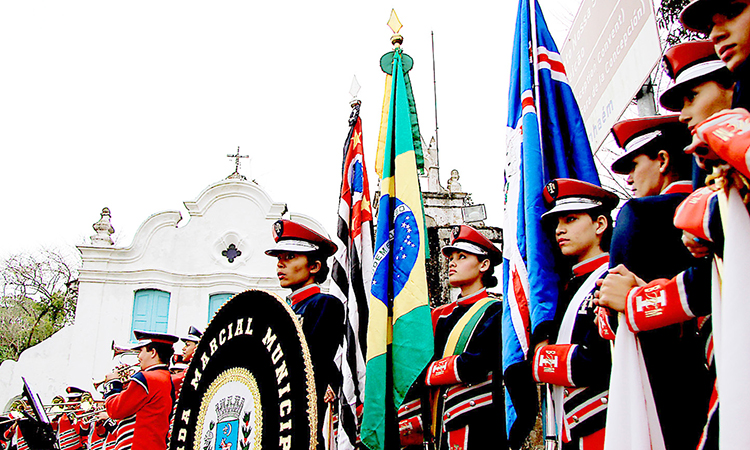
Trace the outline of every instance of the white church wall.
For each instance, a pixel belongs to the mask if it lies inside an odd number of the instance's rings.
[[[273,246],[272,224],[286,213],[286,204],[274,202],[256,183],[238,180],[224,180],[209,186],[193,201],[184,202],[189,216],[183,219],[179,212],[171,211],[157,213],[147,218],[135,234],[132,244],[126,247],[113,247],[108,239],[94,239],[95,245],[79,246],[83,261],[79,279],[79,297],[74,326],[67,327],[23,354],[17,363],[7,362],[0,366],[0,403],[20,392],[20,376],[33,373],[31,382],[45,401],[62,392],[67,385],[74,385],[92,391],[91,378],[100,379],[113,368],[111,344],[125,345],[130,342],[134,299],[137,290],[152,289],[168,292],[170,297],[167,332],[179,335],[185,334],[191,324],[204,329],[209,320],[209,299],[212,294],[241,292],[248,289],[265,289],[284,297],[290,293],[280,288],[276,277],[275,259],[264,254],[264,250]],[[304,215],[290,214],[291,218],[319,231],[326,232],[318,222]],[[221,253],[232,243],[242,252],[232,263]]]

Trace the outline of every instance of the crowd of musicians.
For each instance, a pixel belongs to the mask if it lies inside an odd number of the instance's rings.
[[[50,405],[44,405],[60,450],[106,450],[138,448],[165,448],[173,409],[187,368],[202,334],[201,330],[191,326],[186,335],[180,338],[168,334],[134,331],[138,344],[125,349],[117,348],[122,353],[137,355],[138,363],[131,366],[120,366],[95,385],[102,393],[104,400],[94,400],[91,393],[74,386],[67,387],[64,395],[56,397]],[[18,410],[4,418],[0,444],[0,450],[27,450],[29,446],[19,425],[24,418],[23,410],[30,408],[21,401]],[[181,354],[175,354],[173,345],[179,340],[183,342]]]
[[[750,123],[749,102],[750,0],[694,0],[680,15],[685,28],[705,34],[707,39],[682,43],[666,50],[664,64],[672,83],[658,100],[671,114],[620,121],[611,131],[622,152],[611,171],[625,176],[633,195],[612,219],[621,199],[606,189],[575,179],[553,179],[543,190],[547,211],[539,217],[558,256],[562,285],[555,320],[532,334],[526,375],[534,392],[525,398],[536,403],[536,382],[548,386],[551,411],[547,429],[563,450],[603,449],[607,438],[620,438],[606,426],[610,400],[623,395],[634,396],[652,406],[658,418],[659,429],[651,429],[650,442],[661,441],[665,449],[719,448],[718,416],[720,400],[717,389],[712,320],[724,251],[734,244],[725,232],[735,216],[726,212],[727,193],[736,191],[747,209],[750,198]],[[449,283],[461,293],[455,301],[432,310],[436,354],[399,409],[399,429],[402,447],[421,446],[427,440],[444,449],[516,447],[505,434],[501,346],[501,301],[487,291],[499,284],[493,270],[503,261],[496,246],[471,226],[457,226],[441,254],[448,260]],[[126,377],[116,372],[107,375],[105,398],[94,414],[81,410],[83,390],[69,387],[62,407],[52,420],[62,450],[91,449],[165,449],[172,412],[188,362],[202,333],[191,326],[179,360],[172,358],[177,336],[135,331],[140,371]],[[309,345],[315,372],[320,423],[342,380],[332,360],[343,334],[343,305],[334,297],[321,292],[319,285],[328,275],[327,259],[335,253],[336,245],[326,237],[298,223],[282,219],[274,224],[275,247],[265,253],[277,259],[277,273],[281,286],[292,290],[288,302],[301,321]],[[646,382],[638,392],[627,390],[627,374],[641,370],[637,365],[612,364],[618,349],[613,340],[623,326],[638,336]],[[19,428],[11,424],[0,438],[0,448],[25,449]],[[518,404],[517,409],[531,431],[538,408]],[[319,449],[325,441],[319,432]]]

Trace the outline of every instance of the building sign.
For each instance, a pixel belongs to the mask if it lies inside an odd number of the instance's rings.
[[[661,57],[661,51],[652,3],[648,0],[583,0],[580,8],[562,48],[561,55],[567,74],[569,82],[578,102],[592,148],[596,150],[603,142],[610,130],[637,93]]]

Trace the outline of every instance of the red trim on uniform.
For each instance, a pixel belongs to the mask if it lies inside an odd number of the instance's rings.
[[[579,423],[583,422],[591,416],[607,408],[608,400],[608,391],[606,391],[601,394],[587,401],[571,411],[565,413],[565,426],[572,429]]]
[[[311,284],[295,291],[289,296],[293,305],[305,300],[312,296],[320,293],[321,291],[319,285],[315,284]]]
[[[421,415],[404,420],[399,421],[399,431],[401,444],[402,446],[415,445],[420,445],[423,441],[423,433],[422,420]]]
[[[580,443],[580,450],[601,450],[604,448],[605,434],[605,428],[603,428],[589,435],[582,437]]]
[[[448,388],[445,393],[447,399],[457,395],[460,395],[468,391],[475,390],[492,382],[494,374],[490,373],[486,380],[476,384],[469,385],[465,384],[461,384]]]
[[[604,307],[596,307],[595,311],[597,316],[596,320],[599,334],[603,339],[610,340],[615,340],[615,333],[611,325],[610,318],[610,310]]]
[[[470,398],[465,401],[446,411],[443,416],[443,421],[444,423],[460,415],[469,410],[488,405],[492,402],[492,392],[485,392],[485,393],[472,398]]]
[[[714,415],[718,409],[719,405],[718,393],[716,380],[714,380],[713,387],[709,403],[706,425],[704,427],[702,434],[700,438],[699,443],[696,448],[698,450],[703,450],[707,442],[708,436],[709,428],[712,422]]]
[[[603,254],[589,259],[575,265],[572,269],[573,277],[577,277],[591,273],[602,265],[609,262],[609,256],[608,252]]]
[[[459,306],[468,306],[472,305],[478,301],[482,299],[489,297],[485,288],[484,288],[468,296],[464,297],[459,297],[456,302]]]
[[[673,324],[683,322],[695,317],[688,305],[683,282],[683,274],[680,274],[671,280],[659,279],[653,281],[644,286],[631,289],[626,300],[625,314],[627,325],[633,333],[646,330],[651,330]]]
[[[449,316],[453,311],[457,305],[456,301],[446,304],[433,309],[431,313],[433,329],[433,333],[435,332],[437,323],[440,319]]]
[[[711,241],[710,232],[708,228],[709,210],[709,203],[711,199],[716,193],[706,186],[691,193],[678,207],[674,216],[674,224],[676,228],[686,231],[700,238]]]
[[[737,108],[714,115],[697,126],[695,133],[702,142],[706,143],[716,154],[745,176],[750,178],[750,164],[748,160],[750,144],[750,113],[742,108]]]
[[[425,381],[426,384],[430,386],[445,385],[456,384],[461,382],[457,372],[456,361],[459,355],[452,355],[433,362],[429,365]]]
[[[575,386],[572,379],[571,364],[572,357],[577,344],[560,344],[556,345],[546,345],[539,348],[534,354],[533,371],[533,377],[538,382],[548,383],[560,386]]]
[[[693,192],[693,187],[691,181],[676,181],[667,186],[660,194],[661,195],[680,193],[689,194]]]
[[[447,442],[448,440],[448,448],[451,450],[466,450],[467,446],[468,438],[468,425],[461,428],[447,433],[448,435]]]

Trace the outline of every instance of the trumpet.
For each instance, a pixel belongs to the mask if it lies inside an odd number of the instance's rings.
[[[113,371],[118,375],[118,379],[128,378],[133,375],[136,371],[132,370],[141,363],[135,363],[130,365],[117,367]],[[93,380],[92,378],[92,383],[95,389],[99,390],[100,386],[109,381],[114,381],[105,379],[107,378],[103,378],[99,380]]]
[[[77,418],[81,423],[86,424],[97,421],[98,420],[97,416],[102,412],[107,411],[103,404],[100,406],[98,406],[93,410],[77,417]]]
[[[138,354],[138,350],[130,349],[122,347],[120,347],[116,345],[114,339],[111,344],[111,348],[113,352],[113,358],[125,355],[136,355]]]
[[[91,393],[87,392],[82,395],[79,401],[65,402],[64,398],[60,396],[53,397],[52,403],[47,405],[43,405],[44,409],[49,413],[53,415],[57,415],[63,413],[83,411],[90,411],[93,406],[97,401],[93,399]],[[66,409],[66,407],[75,405],[79,407],[76,409]]]

